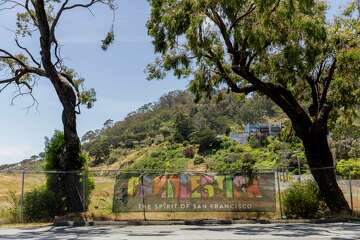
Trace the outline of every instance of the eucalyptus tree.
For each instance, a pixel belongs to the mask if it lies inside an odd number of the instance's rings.
[[[0,13],[6,11],[16,11],[16,20],[15,41],[18,51],[15,53],[0,47],[0,67],[1,75],[4,79],[0,80],[0,91],[4,91],[8,87],[14,85],[18,87],[18,93],[14,97],[30,94],[36,102],[32,94],[35,84],[40,78],[49,80],[55,90],[63,108],[62,119],[64,130],[65,146],[61,154],[59,163],[60,169],[65,171],[82,169],[84,163],[79,159],[80,147],[80,141],[77,133],[76,114],[80,113],[80,104],[84,104],[88,107],[92,106],[95,100],[95,92],[93,88],[88,90],[83,87],[84,80],[77,75],[75,71],[66,66],[60,52],[60,40],[57,35],[57,27],[62,20],[64,15],[71,11],[76,11],[82,9],[90,10],[96,5],[104,5],[110,8],[111,11],[115,11],[115,6],[113,0],[99,0],[77,1],[66,0],[62,1],[56,0],[0,0]],[[68,211],[73,212],[79,212],[84,210],[77,190],[75,186],[79,179],[69,174],[61,180],[62,187],[67,187],[67,197],[70,203]],[[37,40],[39,48],[36,55],[28,48],[22,45],[22,39],[27,37],[31,40]],[[113,33],[111,30],[102,42],[102,48],[106,49],[113,39]]]
[[[224,87],[236,94],[249,94],[255,92],[267,96],[286,113],[297,136],[302,140],[306,156],[311,172],[319,186],[321,193],[332,212],[350,212],[349,206],[336,180],[333,158],[327,140],[329,129],[328,125],[341,117],[350,120],[353,113],[353,106],[359,103],[360,68],[360,25],[355,2],[351,3],[342,16],[335,19],[331,24],[326,22],[326,4],[322,1],[310,0],[150,0],[151,14],[147,24],[149,35],[153,37],[153,45],[158,56],[153,64],[148,65],[149,79],[163,78],[169,70],[179,77],[192,77],[189,87],[196,95],[198,99],[215,95]]]

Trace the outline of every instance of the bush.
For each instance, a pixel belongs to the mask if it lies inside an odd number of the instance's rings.
[[[7,202],[9,206],[7,210],[10,216],[9,217],[10,222],[12,223],[16,223],[20,222],[20,201],[18,196],[16,192],[14,191],[9,191],[8,194],[7,198]]]
[[[174,141],[179,143],[185,141],[190,140],[190,135],[192,134],[194,127],[193,128],[193,123],[190,117],[189,116],[182,113],[178,113],[175,118],[174,129],[175,129],[174,136]]]
[[[337,163],[336,169],[339,175],[343,176],[343,177],[347,178],[351,176],[352,179],[356,179],[360,178],[360,160],[358,159],[350,159],[346,160],[342,160]]]
[[[186,147],[181,144],[164,144],[152,149],[152,151],[145,154],[134,162],[131,166],[129,166],[128,170],[153,171],[155,170],[160,172],[167,171],[179,171],[184,170],[189,159],[184,155]]]
[[[241,155],[237,153],[228,153],[230,154],[226,154],[224,157],[224,163],[229,164],[235,163],[236,162],[240,160],[242,156],[243,155]]]
[[[81,151],[77,159],[77,164],[83,167],[79,171],[83,172],[79,174],[73,173],[75,175],[63,174],[55,174],[51,173],[47,174],[47,178],[46,189],[56,195],[55,196],[54,201],[56,201],[56,205],[58,209],[58,214],[65,214],[70,211],[71,207],[74,203],[71,199],[67,197],[69,194],[69,184],[71,184],[71,187],[75,187],[82,190],[85,185],[85,200],[83,202],[86,211],[90,201],[90,195],[94,187],[94,182],[88,171],[89,156]],[[45,154],[45,170],[51,171],[56,170],[63,170],[61,164],[61,156],[64,149],[65,145],[64,133],[59,131],[55,131],[54,135],[46,145]],[[85,184],[83,182],[85,178]]]
[[[40,187],[42,188],[37,188],[31,191],[32,192],[27,192],[24,196],[24,203],[23,207],[24,219],[29,222],[37,221],[42,220],[48,220],[52,219],[59,214],[59,209],[58,202],[54,193],[46,189],[46,187]]]
[[[266,135],[266,134],[258,132],[259,133],[254,133],[249,136],[248,141],[249,145],[254,148],[267,146],[269,143],[269,141]]]
[[[188,148],[184,149],[183,153],[186,158],[193,158],[195,154],[195,153],[192,147],[186,147]]]
[[[221,141],[217,138],[216,134],[213,130],[206,128],[198,131],[198,132],[193,133],[191,138],[193,144],[199,144],[199,152],[200,154],[204,154],[208,153],[212,150],[218,150],[220,147]]]
[[[320,216],[320,211],[323,204],[322,198],[321,198],[317,184],[313,181],[308,181],[304,182],[298,183],[293,184],[290,188],[286,190],[283,200],[284,207],[284,211],[285,215],[289,218],[306,218],[304,219],[316,218]]]
[[[197,156],[194,160],[194,164],[197,165],[205,163],[205,159],[203,157],[199,156]]]

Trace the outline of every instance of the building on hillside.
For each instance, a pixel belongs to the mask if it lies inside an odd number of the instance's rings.
[[[268,124],[260,123],[248,123],[245,128],[245,133],[249,133],[250,134],[259,132],[264,134],[267,136],[278,136],[282,128],[281,123]]]
[[[248,143],[248,139],[250,135],[257,133],[261,133],[265,135],[266,136],[273,136],[275,137],[279,135],[282,127],[281,123],[274,123],[270,124],[260,123],[247,123],[245,127],[245,131],[241,133],[239,133],[231,132],[229,136],[232,139],[242,144],[244,144]]]

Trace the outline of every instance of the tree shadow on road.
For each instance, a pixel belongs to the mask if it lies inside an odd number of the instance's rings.
[[[29,229],[17,233],[17,232],[10,234],[0,234],[0,240],[30,239],[39,240],[60,239],[73,240],[81,238],[84,239],[88,239],[99,236],[105,237],[110,234],[111,228],[107,227],[100,228],[82,227],[84,228],[74,227],[75,228],[69,227],[53,227],[46,230],[41,231],[41,230]]]
[[[344,231],[356,232],[360,232],[360,226],[357,224],[348,224],[339,223],[335,224],[328,225],[304,224],[286,224],[272,225],[268,224],[260,225],[248,225],[232,227],[227,227],[223,228],[219,227],[199,226],[195,227],[185,228],[182,230],[191,231],[201,231],[220,232],[224,232],[231,233],[237,235],[247,236],[266,235],[276,237],[299,237],[297,238],[313,236],[314,237],[329,236],[333,236],[339,233],[339,237],[333,237],[334,240],[349,239],[341,237],[341,232]]]

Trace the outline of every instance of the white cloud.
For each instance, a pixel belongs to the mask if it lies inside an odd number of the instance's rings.
[[[28,157],[34,152],[31,146],[25,145],[21,146],[17,146],[14,145],[10,146],[0,146],[0,165],[2,164],[6,164],[18,162]]]

